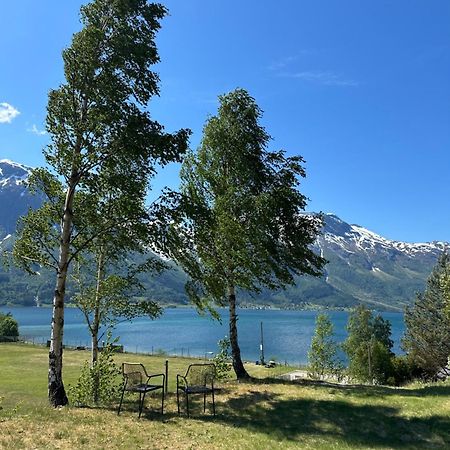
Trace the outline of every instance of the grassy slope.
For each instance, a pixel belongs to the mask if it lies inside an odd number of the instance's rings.
[[[217,399],[218,416],[214,419],[202,413],[199,401],[191,419],[177,416],[174,394],[169,394],[165,416],[148,411],[140,421],[137,417],[135,401],[126,405],[126,411],[118,417],[115,410],[70,408],[52,409],[46,405],[46,350],[38,347],[7,344],[0,344],[0,395],[3,399],[0,414],[0,448],[85,448],[89,449],[118,448],[196,448],[256,449],[299,448],[322,449],[337,448],[450,448],[450,384],[415,386],[403,389],[375,387],[321,385],[312,383],[296,384],[267,380],[244,383],[229,382],[222,385],[222,390]],[[75,381],[82,363],[88,356],[87,352],[65,351],[65,379],[68,384]],[[165,357],[121,355],[116,360],[142,361],[152,372],[162,372]],[[170,379],[169,390],[173,392],[176,372],[183,372],[191,360],[170,357]],[[271,370],[250,366],[249,370],[258,376],[267,376]],[[146,406],[157,406],[156,400],[150,399]]]

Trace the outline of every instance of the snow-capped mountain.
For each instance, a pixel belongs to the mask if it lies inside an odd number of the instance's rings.
[[[450,245],[445,242],[411,243],[389,240],[359,225],[350,225],[331,213],[324,216],[325,223],[322,234],[317,241],[317,248],[329,262],[327,265],[322,279],[312,281],[316,294],[321,292],[325,294],[321,299],[326,303],[339,298],[338,304],[362,302],[367,303],[375,308],[390,309],[402,308],[414,298],[415,292],[423,290],[427,278],[441,253]],[[308,297],[316,297],[314,290]]]
[[[16,227],[17,219],[22,215],[26,213],[29,207],[36,208],[41,202],[41,198],[31,195],[27,186],[27,181],[31,168],[26,166],[3,158],[0,162],[0,238],[7,234],[14,233]]]
[[[0,162],[0,186],[4,187],[7,186],[23,186],[27,179],[32,168],[6,159],[2,159]]]
[[[326,246],[338,248],[350,253],[357,251],[366,252],[369,256],[371,253],[384,252],[390,253],[395,251],[406,256],[410,256],[431,254],[435,255],[439,254],[445,249],[448,243],[436,241],[424,243],[409,243],[391,240],[385,238],[361,226],[347,224],[334,214],[325,214],[324,218],[325,224],[322,237],[318,242],[324,244],[326,241]]]
[[[362,302],[373,308],[397,310],[402,309],[413,300],[416,292],[424,289],[426,280],[441,253],[449,244],[444,242],[410,243],[389,240],[361,226],[349,224],[332,214],[325,214],[324,219],[324,226],[322,234],[316,242],[316,251],[322,254],[328,261],[322,278],[300,277],[297,281],[297,285],[278,292],[265,292],[255,297],[240,295],[241,303],[245,304],[274,305],[282,307],[296,307],[310,305],[341,307],[348,307]],[[6,160],[0,160],[0,247],[10,246],[14,238],[7,235],[14,233],[17,219],[31,207],[38,207],[42,199],[30,195],[26,183],[31,168]],[[185,275],[179,270],[174,270],[156,278],[148,277],[144,282],[153,298],[164,302],[187,303],[184,289]],[[22,274],[8,274],[8,286],[4,285],[0,293],[0,303],[7,301],[33,305],[33,297],[27,298],[25,289],[17,287],[23,283]],[[11,292],[11,298],[5,297],[7,291]],[[0,266],[0,282],[2,278],[2,270]]]

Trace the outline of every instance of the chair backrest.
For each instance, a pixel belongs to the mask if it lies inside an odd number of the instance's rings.
[[[137,385],[145,383],[147,381],[148,377],[147,373],[144,366],[139,363],[122,363],[122,371],[123,375],[126,379],[128,387]]]
[[[210,363],[204,364],[191,364],[187,369],[185,377],[187,381],[190,386],[204,386],[212,384],[216,376],[216,370],[215,365]]]

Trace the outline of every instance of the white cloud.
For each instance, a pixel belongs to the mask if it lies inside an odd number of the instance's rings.
[[[301,51],[296,55],[287,56],[272,63],[268,68],[275,76],[302,80],[303,81],[328,86],[351,87],[360,86],[359,82],[355,80],[346,78],[336,72],[329,70],[296,70],[300,62],[300,56],[310,55],[316,53],[315,51],[306,49]]]
[[[294,55],[295,56],[288,56],[284,58],[278,60],[269,65],[269,70],[274,71],[278,71],[286,68],[298,59],[298,56]]]
[[[346,79],[335,73],[330,71],[304,71],[300,72],[283,73],[279,76],[298,79],[318,84],[329,86],[336,86],[347,87],[358,86],[359,84],[356,80]]]
[[[3,103],[0,103],[0,123],[11,123],[13,119],[19,115],[20,113],[18,110],[11,105],[5,102],[1,102]]]
[[[29,129],[28,127],[27,131],[37,135],[40,136],[46,135],[48,133],[44,130],[39,130],[35,124],[33,124]]]
[[[290,55],[279,59],[272,62],[267,68],[271,71],[278,72],[283,69],[286,69],[305,57],[316,54],[318,52],[313,49],[299,49],[295,55]]]

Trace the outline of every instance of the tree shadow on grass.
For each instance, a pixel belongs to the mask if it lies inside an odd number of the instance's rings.
[[[334,388],[346,395],[346,394],[354,396],[370,398],[371,397],[387,397],[391,396],[408,397],[414,397],[423,398],[428,396],[445,397],[450,396],[450,385],[434,385],[415,388],[399,388],[384,386],[374,386],[355,385],[351,386],[338,386]]]
[[[256,432],[268,434],[277,440],[286,439],[299,442],[304,438],[310,436],[319,436],[333,438],[357,446],[408,448],[450,448],[450,417],[445,416],[417,417],[406,418],[399,415],[399,409],[391,406],[367,405],[356,405],[349,402],[337,400],[286,399],[275,393],[250,391],[248,393],[225,401],[220,406],[222,413],[217,417],[218,421],[234,427],[241,427]]]
[[[273,378],[267,378],[265,379],[252,379],[252,384],[259,384],[294,385],[306,386],[317,389],[333,389],[344,394],[351,394],[352,396],[371,397],[401,396],[410,397],[418,397],[422,398],[426,396],[450,396],[450,384],[438,383],[422,386],[424,387],[410,388],[384,386],[357,384],[347,384],[347,385],[324,381],[301,379],[293,381]]]

